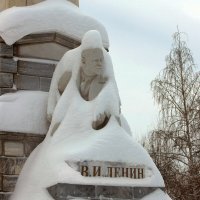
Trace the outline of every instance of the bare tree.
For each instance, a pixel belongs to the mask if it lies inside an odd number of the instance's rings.
[[[153,131],[149,139],[150,144],[149,149],[161,172],[165,178],[166,184],[175,199],[188,200],[196,200],[200,199],[200,169],[199,171],[200,163],[200,102],[200,73],[195,71],[195,64],[191,53],[186,43],[182,38],[184,34],[177,31],[173,36],[173,43],[172,48],[169,54],[166,58],[166,67],[151,84],[155,100],[160,107],[160,118],[158,130]]]

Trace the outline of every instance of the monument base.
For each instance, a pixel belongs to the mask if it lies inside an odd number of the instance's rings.
[[[156,187],[134,187],[114,186],[90,185],[65,184],[63,184],[59,183],[59,184],[52,186],[48,188],[48,191],[54,199],[59,200],[68,200],[80,198],[82,199],[101,200],[106,200],[110,199],[117,200],[137,200],[141,199],[146,196],[158,189],[160,189],[164,191],[164,188]]]

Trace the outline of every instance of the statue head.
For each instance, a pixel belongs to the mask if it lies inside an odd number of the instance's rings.
[[[100,35],[99,31],[95,30],[91,30],[87,32],[86,32],[83,37],[81,43],[81,48],[82,50],[89,49],[100,48],[104,48],[103,46],[101,34]]]
[[[81,56],[81,67],[85,75],[89,76],[102,75],[103,75],[104,69],[104,65],[103,63],[104,59],[103,52],[101,48],[92,48],[90,49],[86,49],[82,51]]]

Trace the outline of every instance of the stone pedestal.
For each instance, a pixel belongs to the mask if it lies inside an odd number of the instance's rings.
[[[162,186],[150,184],[147,186],[141,186],[140,183],[137,187],[138,180],[145,179],[145,166],[134,166],[127,163],[120,162],[100,161],[68,162],[66,160],[66,164],[67,164],[77,171],[81,173],[82,176],[86,177],[91,180],[95,177],[100,180],[95,183],[91,184],[83,184],[75,183],[77,184],[61,183],[57,184],[48,188],[47,189],[50,195],[56,200],[69,200],[79,198],[83,199],[102,200],[106,200],[110,199],[117,200],[139,200],[157,190],[157,189],[166,190]],[[113,181],[108,184],[104,181],[109,181]],[[126,179],[126,183],[123,182],[124,177]],[[130,185],[134,183],[134,187]],[[101,184],[97,183],[101,181]]]
[[[133,187],[115,186],[111,186],[91,185],[85,185],[65,184],[58,184],[49,188],[48,187],[48,191],[54,199],[59,200],[68,200],[80,198],[82,199],[103,200],[113,199],[116,200],[139,200],[149,194],[153,192],[158,188],[154,187]],[[160,188],[160,189],[164,190],[164,188]]]
[[[14,189],[17,181],[18,176],[26,160],[30,154],[37,145],[41,143],[45,136],[41,135],[27,134],[22,133],[18,133],[0,132],[0,200],[8,200]]]
[[[34,34],[28,35],[18,41],[12,46],[7,45],[0,37],[0,95],[18,90],[37,90],[44,91],[48,92],[50,87],[51,79],[57,63],[68,50],[73,49],[80,45],[80,42],[73,39],[57,33],[41,33],[39,34]],[[19,60],[13,59],[18,56]]]
[[[8,92],[12,92],[13,90],[14,79],[14,75],[17,71],[17,62],[13,60],[13,46],[6,45],[0,37],[0,95]]]

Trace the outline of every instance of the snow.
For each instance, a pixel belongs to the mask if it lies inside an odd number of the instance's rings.
[[[45,188],[58,183],[85,184],[103,185],[126,186],[131,186],[156,187],[165,186],[155,168],[151,159],[142,147],[131,139],[128,135],[121,130],[120,132],[118,127],[112,127],[115,122],[113,121],[108,128],[108,129],[97,134],[83,132],[76,135],[77,133],[72,134],[64,139],[62,137],[58,142],[57,138],[50,140],[45,140],[31,155],[22,171],[12,200],[24,200],[28,199],[35,200],[48,200],[50,199],[46,193]],[[64,162],[65,160],[69,161],[90,160],[94,160],[119,161],[137,164],[139,163],[147,166],[145,170],[149,170],[149,174],[145,179],[133,180],[126,178],[98,178],[96,177],[92,178],[82,177],[80,173],[76,171]],[[118,131],[119,132],[112,132],[110,131]],[[149,167],[153,167],[150,170]]]
[[[6,94],[0,96],[0,131],[17,132],[23,133],[42,134],[46,134],[48,130],[49,125],[47,121],[46,116],[47,103],[48,93],[44,92],[36,91],[17,91],[19,92]]]
[[[85,33],[90,30],[98,30],[101,34],[104,46],[104,47],[109,48],[109,42],[107,33],[104,27],[101,23],[80,11],[80,9],[72,3],[65,0],[47,0],[45,1],[31,6],[21,7],[13,7],[4,11],[0,13],[0,35],[5,41],[8,45],[12,45],[14,43],[18,40],[29,34],[36,33],[57,32],[61,34],[65,35],[74,39],[80,41]]]
[[[13,57],[13,60],[16,61],[25,61],[39,63],[49,64],[53,64],[57,65],[58,63],[58,61],[51,60],[45,59],[30,58],[18,57]]]
[[[125,116],[121,114],[120,116],[121,126],[122,127],[123,127],[128,134],[132,136],[132,132],[130,127],[125,117],[123,117]]]
[[[159,171],[144,148],[134,140],[118,122],[115,117],[120,115],[120,101],[116,83],[114,78],[114,74],[111,59],[108,53],[104,49],[101,42],[97,41],[97,46],[103,50],[105,71],[104,72],[108,79],[105,85],[96,98],[90,101],[85,101],[81,96],[78,89],[76,80],[77,80],[80,64],[81,57],[80,56],[82,49],[91,47],[91,41],[99,38],[99,33],[95,31],[91,31],[84,36],[83,43],[80,47],[66,53],[59,63],[54,74],[50,89],[48,107],[48,114],[53,115],[51,125],[45,139],[31,154],[24,166],[19,177],[14,193],[11,200],[52,200],[45,188],[60,183],[83,184],[104,185],[123,186],[164,187],[164,183]],[[106,161],[127,163],[133,166],[143,166],[145,169],[145,179],[116,178],[94,177],[84,177],[75,169],[66,163],[77,162],[86,160]],[[72,72],[72,76],[62,96],[58,95],[57,86],[58,80],[62,73],[67,70]],[[102,113],[111,113],[111,118],[106,126],[99,130],[94,130],[91,125],[93,121]],[[53,125],[60,121],[60,125],[52,137],[51,132]]]
[[[97,101],[93,104],[96,107],[92,109],[95,111],[93,116],[95,121],[99,113],[103,113],[104,109],[102,106],[107,106],[106,110],[109,111],[115,115],[119,115],[119,108],[120,100],[117,87],[115,82],[114,75],[111,58],[107,51],[103,48],[100,35],[96,30],[91,30],[85,34],[82,40],[81,46],[75,49],[71,50],[66,53],[58,64],[55,71],[51,84],[49,95],[48,109],[47,112],[50,119],[54,112],[54,116],[55,123],[57,122],[61,122],[64,117],[67,110],[62,108],[69,108],[70,101],[66,101],[65,99],[70,98],[77,89],[76,84],[77,79],[81,62],[81,54],[82,50],[93,48],[101,48],[103,52],[104,56],[104,62],[105,66],[110,66],[105,68],[104,75],[109,77],[109,84],[106,84],[106,88],[102,91],[104,92],[99,95],[99,98],[93,101]],[[64,92],[63,97],[57,106],[55,113],[54,110],[57,103],[60,97],[58,89],[58,81],[64,72],[65,71],[72,72],[73,70],[71,82],[69,83],[68,87],[75,87],[70,89],[69,89]],[[78,101],[77,105],[81,105]],[[64,97],[68,95],[70,97]]]
[[[167,194],[160,189],[157,189],[157,190],[147,196],[146,195],[143,199],[142,197],[142,200],[172,200]]]

